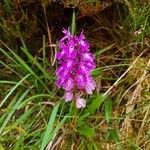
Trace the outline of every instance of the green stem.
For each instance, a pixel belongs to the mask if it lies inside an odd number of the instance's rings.
[[[75,12],[75,8],[73,8],[72,20],[71,27],[71,34],[74,35],[76,31],[76,19]]]

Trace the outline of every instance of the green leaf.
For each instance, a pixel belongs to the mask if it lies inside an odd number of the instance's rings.
[[[9,53],[1,48],[0,47],[0,51],[9,59],[16,64],[17,64],[16,60],[10,55],[9,54]],[[8,49],[10,48],[6,46]]]
[[[92,99],[91,97],[91,103],[89,103],[87,107],[83,112],[83,114],[88,114],[86,113],[93,114],[94,114],[97,109],[99,108],[106,98],[106,97],[102,95],[104,94],[97,94],[99,95],[95,95]]]
[[[19,93],[17,93],[12,99],[8,105],[7,104],[7,108],[2,109],[2,112],[7,112],[3,114],[0,118],[0,124],[2,124],[3,123],[5,118],[6,118],[8,112],[10,112],[13,106],[14,106]]]
[[[109,130],[109,133],[108,140],[112,140],[116,142],[116,143],[119,142],[119,137],[118,133],[116,129],[113,128]]]
[[[94,129],[89,126],[85,124],[81,127],[79,129],[78,127],[78,132],[80,135],[84,135],[86,137],[90,138],[94,136],[95,134],[95,133]]]
[[[117,130],[115,128],[111,128],[108,132],[108,135],[107,140],[109,141],[113,140],[119,147],[119,149],[124,149],[122,143],[120,141],[119,135]]]
[[[61,120],[62,121],[58,123],[56,127],[52,132],[50,135],[50,137],[49,141],[51,141],[55,136],[58,132],[61,127],[67,118],[67,116],[66,116]]]
[[[21,123],[26,119],[36,110],[34,105],[33,107],[27,110],[17,119],[13,125],[16,126],[20,123]]]
[[[0,133],[1,133],[7,124],[14,113],[20,104],[22,100],[26,97],[30,90],[31,89],[27,89],[17,101],[15,105],[14,104],[14,108],[13,106],[12,109],[5,120],[4,121],[1,127],[0,128]],[[18,95],[19,97],[20,92]]]
[[[102,148],[98,147],[95,142],[94,144],[93,142],[94,150],[102,150]]]
[[[3,0],[4,6],[7,12],[10,13],[11,11],[11,2],[12,4],[11,0]]]
[[[15,67],[11,67],[11,65],[7,63],[7,64],[1,61],[0,60],[0,64],[1,64],[6,68],[17,75],[21,78],[23,77],[19,74],[19,73],[14,70],[16,70]],[[10,65],[10,66],[9,67],[9,65]]]
[[[98,51],[93,55],[98,56],[100,55],[106,51],[112,48],[115,44],[112,44]]]
[[[49,94],[36,94],[38,95],[34,95],[26,99],[20,104],[19,109],[23,108],[23,106],[24,108],[26,104],[31,101],[39,98],[45,98],[43,97],[51,98],[53,96]]]
[[[1,143],[0,145],[0,150],[4,150],[4,149]]]
[[[87,150],[93,150],[93,144],[91,143],[87,143]]]
[[[27,75],[16,84],[5,97],[0,104],[0,107],[2,107],[2,106],[5,102],[16,89],[17,87],[23,83],[24,80],[25,82],[25,78],[26,79],[31,75],[29,74]]]
[[[84,140],[81,140],[79,147],[80,147],[80,150],[85,150],[86,148],[86,144]]]
[[[17,84],[17,82],[6,80],[0,80],[0,84]]]
[[[107,123],[109,123],[111,119],[112,105],[112,101],[109,97],[109,100],[108,98],[105,104],[105,115]]]
[[[86,119],[88,115],[89,117],[89,113],[86,113],[86,114],[79,117],[77,121],[78,127],[83,127],[86,123]]]
[[[21,145],[24,141],[24,135],[22,135],[18,137],[20,138],[18,140],[17,138],[15,145],[14,144],[14,149],[12,150],[19,150],[21,146]],[[22,147],[22,149],[23,149],[23,148]]]
[[[39,76],[35,74],[35,73],[29,65],[27,65],[27,63],[18,55],[14,52],[8,47],[7,46],[8,49],[19,63],[15,62],[17,64],[18,64],[24,68],[24,71],[29,72],[37,79],[38,79],[45,89],[50,93],[52,93],[50,91],[45,84],[41,79],[42,78],[37,77]],[[0,48],[0,49],[2,52],[4,51]]]
[[[42,141],[41,150],[45,150],[44,149],[50,140],[51,133],[53,129],[53,127],[56,117],[57,113],[60,103],[58,103],[54,108],[51,114],[47,127]]]
[[[45,77],[46,78],[50,80],[51,82],[51,76],[50,78],[48,71],[47,73],[43,66],[41,66],[41,64],[36,60],[37,59],[33,57],[29,52],[22,38],[21,37],[21,41],[23,45],[23,48],[21,48],[31,62],[33,62],[33,64],[35,64],[38,69],[41,70],[41,71]]]
[[[102,69],[97,69],[99,70],[95,69],[91,72],[92,77],[93,76],[96,76],[101,75],[102,71]]]

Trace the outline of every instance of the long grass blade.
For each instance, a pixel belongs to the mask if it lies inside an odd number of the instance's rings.
[[[0,128],[0,135],[3,131],[3,130],[7,124],[14,113],[22,101],[27,95],[29,93],[30,89],[27,89],[18,100],[17,102],[12,109],[12,112],[11,110],[7,117],[4,121],[1,127]],[[20,92],[18,95],[19,97]]]
[[[23,51],[27,56],[31,62],[32,62],[36,65],[39,70],[41,70],[44,75],[47,79],[51,80],[51,79],[49,75],[45,70],[43,66],[41,66],[39,62],[30,54],[23,40],[24,39],[21,39],[23,46],[22,51],[23,49]]]
[[[15,121],[13,125],[16,126],[20,123],[22,122],[26,119],[35,111],[35,107],[33,107],[29,109],[25,112]],[[19,110],[19,107],[18,108]]]
[[[58,103],[54,108],[51,114],[47,127],[42,141],[41,150],[45,150],[44,149],[48,143],[50,139],[51,134],[50,133],[52,132],[54,123],[56,118],[57,113],[60,103]]]
[[[38,94],[33,96],[32,96],[24,100],[19,107],[19,109],[22,108],[29,102],[36,99],[44,97],[43,98],[45,97],[50,98],[52,96],[49,94]]]
[[[0,104],[0,109],[5,102],[10,96],[17,88],[18,87],[24,82],[22,81],[24,81],[32,74],[29,74],[27,75],[16,84],[5,97]]]
[[[50,91],[45,84],[34,72],[26,63],[23,59],[22,59],[10,49],[9,50],[19,62],[22,67],[28,72],[32,74],[36,79],[40,81],[40,82],[46,90],[50,93]]]

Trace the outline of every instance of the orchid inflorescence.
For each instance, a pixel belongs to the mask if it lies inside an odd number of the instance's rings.
[[[83,93],[92,94],[92,92],[95,88],[96,87],[96,83],[95,82],[91,76],[91,72],[95,67],[94,59],[94,55],[90,52],[89,46],[89,42],[86,39],[82,31],[79,35],[71,35],[70,31],[64,29],[63,32],[65,36],[60,40],[58,45],[59,49],[59,50],[56,55],[57,60],[58,58],[58,62],[59,66],[56,71],[56,76],[57,74],[58,78],[56,81],[56,85],[60,88],[62,87],[65,91],[64,98],[66,102],[70,101],[73,99],[75,100],[77,109],[78,108],[82,108],[86,107],[86,100],[80,97]]]

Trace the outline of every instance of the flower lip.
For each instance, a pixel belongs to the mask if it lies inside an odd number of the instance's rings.
[[[78,74],[80,75],[77,75],[75,79],[77,86],[79,89],[83,89],[85,85],[86,81],[86,79],[85,75],[81,74]]]
[[[73,99],[73,93],[69,91],[67,91],[66,93],[65,91],[64,98],[66,102],[73,100],[71,99]]]
[[[86,100],[82,98],[78,97],[76,99],[76,107],[80,109],[83,108],[87,107],[86,106]]]
[[[68,80],[67,78],[63,85],[63,88],[67,91],[71,91],[73,88],[75,84],[73,78],[72,77],[68,77]]]

